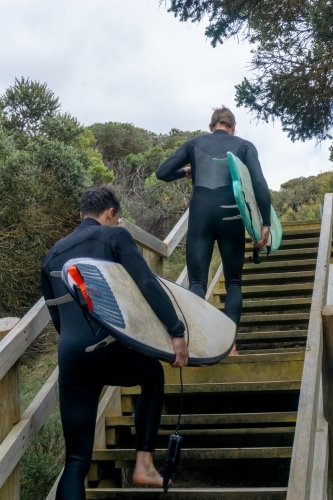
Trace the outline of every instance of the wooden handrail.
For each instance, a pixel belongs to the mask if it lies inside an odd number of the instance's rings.
[[[128,230],[138,245],[161,257],[170,257],[170,256],[185,234],[187,230],[188,226],[189,208],[186,211],[174,227],[163,241],[157,238],[146,231],[125,219],[121,219],[120,225]]]
[[[161,257],[168,257],[167,246],[164,242],[132,223],[122,218],[120,225],[128,230],[134,239],[137,244]]]
[[[318,253],[308,331],[308,337],[302,379],[298,412],[292,456],[287,497],[287,500],[310,500],[311,482],[313,466],[317,411],[320,382],[322,346],[322,321],[321,314],[326,301],[328,273],[331,252],[333,211],[333,194],[325,194],[322,224],[321,228]]]
[[[29,446],[33,438],[43,425],[55,406],[58,400],[58,368],[56,368],[29,406],[22,415],[20,420],[13,428],[2,443],[0,445],[0,489]]]
[[[21,356],[47,325],[50,320],[50,316],[43,297],[42,297],[0,342],[0,381],[8,371]]]
[[[187,231],[188,225],[189,210],[188,208],[175,226],[168,235],[165,239],[164,242],[167,248],[167,256],[169,257],[177,246]]]

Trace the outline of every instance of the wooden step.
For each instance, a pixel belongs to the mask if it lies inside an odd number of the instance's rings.
[[[287,459],[291,458],[292,450],[292,446],[286,447],[270,447],[236,448],[203,448],[199,449],[185,448],[181,450],[180,465],[182,467],[220,466],[222,460],[251,460]],[[101,450],[93,450],[92,461],[115,461],[115,468],[129,468],[135,466],[136,450],[132,449],[105,449]],[[154,453],[154,461],[157,466],[164,463],[166,453],[166,449],[156,449]]]
[[[319,243],[319,237],[314,237],[316,238],[308,238],[290,239],[282,240],[281,242],[280,249],[277,251],[288,249],[286,248],[293,249],[313,247],[318,247]],[[247,251],[253,250],[253,247],[252,242],[248,241],[245,247]]]
[[[287,488],[192,488],[176,488],[170,487],[167,494],[168,500],[286,500]],[[142,500],[165,500],[166,495],[162,489],[152,488],[99,488],[93,489],[87,488],[86,495],[87,500]]]
[[[257,326],[264,325],[271,326],[303,324],[307,324],[309,320],[310,313],[309,312],[305,313],[292,313],[270,314],[263,314],[241,315],[240,326]]]
[[[279,261],[276,262],[268,259],[262,259],[261,264],[245,263],[243,269],[243,273],[247,274],[252,273],[264,273],[268,271],[272,273],[271,278],[273,281],[274,277],[274,272],[281,272],[282,269],[288,271],[302,271],[306,269],[312,270],[315,269],[316,263],[316,259],[293,260]]]
[[[257,283],[259,280],[262,285],[266,282],[271,284],[284,283],[290,283],[308,282],[313,284],[315,272],[314,270],[305,270],[300,271],[276,272],[267,274],[263,273],[242,275],[242,282],[247,284],[250,282]],[[224,284],[224,277],[221,273],[220,279],[221,285]]]
[[[254,413],[206,414],[196,414],[182,415],[181,420],[182,429],[188,426],[211,426],[242,425],[258,425],[259,423],[264,425],[289,424],[296,424],[297,412],[270,412],[266,413]],[[106,417],[105,422],[106,427],[124,426],[126,427],[134,425],[134,416],[118,416],[114,417]],[[163,427],[174,427],[177,423],[178,419],[178,415],[162,415],[160,425]]]
[[[247,313],[256,312],[262,313],[269,311],[283,311],[292,310],[297,311],[304,310],[310,310],[311,303],[312,299],[311,296],[304,298],[296,298],[296,297],[285,299],[281,299],[281,298],[273,300],[269,299],[263,300],[243,300],[242,310],[243,314]],[[221,310],[224,310],[224,302],[222,303],[214,303],[215,307]]]
[[[223,383],[191,384],[184,384],[183,388],[184,394],[206,394],[210,395],[225,394],[239,394],[260,393],[260,392],[269,394],[285,392],[298,392],[301,384],[301,380],[276,381],[248,382]],[[140,393],[140,387],[134,387],[132,388],[122,388],[122,411],[125,413],[131,413],[135,411],[135,408],[137,397]],[[180,384],[169,384],[165,386],[165,396],[166,400],[170,396],[180,395]]]
[[[244,298],[251,297],[269,297],[273,295],[274,297],[281,296],[285,296],[286,298],[290,295],[312,295],[313,289],[313,283],[307,283],[299,284],[301,283],[289,284],[274,284],[268,285],[242,286],[242,293]],[[224,298],[226,294],[225,289],[216,288],[213,292],[213,297],[217,297]]]
[[[285,262],[287,260],[293,261],[299,259],[317,259],[318,249],[316,246],[315,248],[302,248],[290,250],[288,249],[282,249],[269,255],[267,258],[270,262],[281,261]],[[245,252],[245,262],[248,261],[250,256],[252,256],[253,250],[249,251],[251,250]],[[262,262],[267,259],[266,257],[262,257]]]
[[[273,331],[251,332],[239,332],[237,335],[237,344],[250,343],[260,343],[285,342],[289,342],[306,341],[307,337],[307,330],[289,330],[287,331]]]

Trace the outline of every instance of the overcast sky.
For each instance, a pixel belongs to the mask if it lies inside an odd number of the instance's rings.
[[[292,143],[282,131],[279,123],[271,124],[257,123],[244,108],[235,108],[234,87],[247,73],[248,64],[251,59],[250,47],[235,40],[213,49],[204,34],[205,24],[180,23],[163,5],[159,8],[156,0],[1,0],[0,65],[0,93],[13,84],[16,76],[44,82],[60,99],[62,110],[70,113],[86,125],[107,121],[130,122],[137,126],[159,133],[166,133],[173,127],[185,130],[206,130],[213,108],[223,103],[235,112],[237,124],[237,135],[252,141],[257,147],[265,176],[271,189],[279,189],[281,183],[296,177],[313,175],[333,169],[333,164],[329,160],[329,140],[316,147],[314,141]]]

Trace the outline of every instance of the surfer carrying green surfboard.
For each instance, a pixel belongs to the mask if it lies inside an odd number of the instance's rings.
[[[208,273],[215,241],[217,241],[222,260],[226,289],[226,295],[224,313],[238,325],[240,320],[242,305],[241,280],[244,261],[245,239],[244,223],[240,217],[233,192],[232,181],[228,166],[215,163],[212,158],[226,158],[229,150],[246,165],[250,174],[254,192],[262,218],[261,239],[254,245],[259,249],[264,248],[268,241],[271,222],[270,212],[271,208],[270,193],[259,162],[257,150],[252,143],[235,135],[236,122],[233,113],[227,108],[223,106],[214,110],[209,126],[210,134],[201,135],[196,138],[186,142],[173,154],[157,168],[156,174],[157,178],[169,182],[186,177],[192,179],[193,189],[189,210],[189,220],[186,249],[186,257],[190,288],[192,292],[205,299],[207,289]],[[237,355],[236,344],[229,355]]]

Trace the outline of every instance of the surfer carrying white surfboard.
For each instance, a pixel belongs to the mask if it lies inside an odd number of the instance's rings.
[[[264,248],[268,241],[271,222],[270,215],[270,193],[259,162],[257,150],[252,143],[235,135],[236,122],[233,113],[227,108],[223,106],[214,110],[209,126],[211,133],[199,136],[186,142],[173,154],[157,168],[156,174],[157,178],[169,182],[186,177],[192,179],[193,189],[189,210],[189,220],[186,249],[186,257],[190,288],[192,292],[205,299],[207,289],[208,273],[215,241],[217,241],[222,260],[226,289],[226,295],[224,313],[238,325],[240,320],[242,307],[241,278],[244,261],[245,239],[244,225],[239,213],[233,192],[232,181],[228,166],[215,163],[212,158],[226,158],[228,151],[233,152],[248,168],[257,202],[262,216],[263,224],[260,241],[254,246]],[[230,355],[237,355],[236,343]]]
[[[153,455],[163,403],[164,389],[164,372],[158,359],[140,353],[117,341],[105,343],[105,347],[89,350],[90,345],[109,337],[109,331],[105,331],[92,321],[86,320],[78,304],[74,301],[61,302],[48,307],[55,327],[60,335],[58,350],[59,368],[59,389],[60,409],[66,445],[66,461],[64,470],[57,489],[56,500],[85,500],[84,480],[90,467],[99,397],[104,386],[141,386],[141,393],[138,400],[135,415],[137,457],[133,480],[136,484],[162,486],[163,479],[154,467]],[[175,356],[174,367],[182,367],[188,363],[188,351],[184,336],[184,325],[179,319],[166,293],[140,254],[132,237],[126,229],[117,226],[120,212],[119,200],[113,190],[107,187],[92,187],[83,194],[81,202],[81,225],[69,235],[56,243],[45,257],[42,270],[42,288],[45,300],[55,300],[66,295],[67,291],[58,274],[68,260],[80,257],[100,259],[121,264],[135,281],[141,292],[171,336]]]

